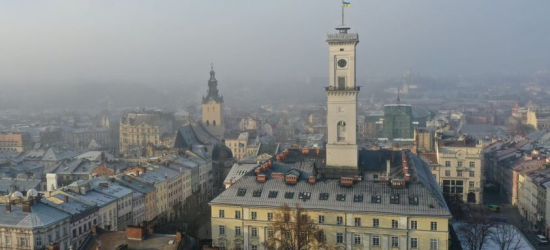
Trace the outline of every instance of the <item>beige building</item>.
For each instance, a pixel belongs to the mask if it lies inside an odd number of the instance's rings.
[[[171,146],[175,133],[175,124],[173,115],[165,113],[151,111],[153,112],[143,111],[145,112],[129,113],[120,120],[120,153],[124,154],[141,155],[142,152],[146,147],[148,143],[152,143],[154,145]]]
[[[224,103],[223,96],[220,96],[218,92],[217,85],[218,82],[215,77],[215,73],[212,67],[210,74],[210,78],[208,82],[208,90],[207,95],[203,97],[202,106],[202,124],[205,126],[209,133],[213,135],[216,139],[221,140],[223,137],[225,132],[224,113]]]
[[[482,144],[468,137],[462,135],[458,138],[446,139],[439,139],[436,143],[436,156],[439,167],[432,169],[432,173],[440,185],[444,194],[448,196],[457,196],[465,202],[483,204],[483,161],[484,157]]]
[[[232,152],[234,159],[242,159],[247,157],[251,155],[255,155],[257,152],[260,145],[258,141],[250,136],[250,132],[244,132],[237,134],[227,134],[224,136],[226,145]]]
[[[363,160],[360,167],[363,173],[372,168],[380,170],[384,175],[368,181],[364,178],[359,178],[353,182],[353,178],[329,179],[319,179],[315,178],[325,171],[320,163],[324,159],[316,157],[316,150],[301,155],[299,148],[277,155],[286,159],[275,163],[256,174],[257,167],[246,172],[220,195],[210,202],[211,207],[212,237],[214,246],[224,249],[267,249],[263,244],[273,233],[273,219],[283,205],[287,204],[292,207],[298,204],[307,210],[308,214],[323,231],[327,244],[338,249],[448,249],[449,245],[448,223],[451,217],[450,213],[435,179],[431,178],[429,166],[412,153],[397,151],[392,155],[391,151],[361,151]],[[318,174],[312,165],[320,166]],[[265,164],[259,164],[260,169],[264,169]],[[414,174],[408,175],[407,170]]]
[[[35,249],[44,249],[52,243],[61,250],[68,250],[70,245],[70,226],[71,216],[68,214],[54,207],[35,200],[23,198],[14,203],[0,204],[0,249],[12,250]]]
[[[31,137],[29,133],[24,133],[26,132],[20,133],[21,132],[13,133],[9,132],[7,133],[0,133],[0,152],[3,151],[8,151],[23,152],[29,150],[31,147]]]

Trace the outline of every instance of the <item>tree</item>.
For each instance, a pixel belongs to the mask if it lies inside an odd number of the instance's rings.
[[[290,208],[287,204],[284,204],[279,211],[275,214],[270,230],[272,229],[273,234],[265,241],[266,246],[272,249],[285,249],[298,250],[307,249],[313,246],[320,246],[324,245],[324,233],[316,225],[313,219],[308,215],[306,210],[297,203],[295,209]]]
[[[490,235],[492,241],[497,245],[499,250],[518,250],[523,249],[523,245],[521,237],[514,227],[512,225],[504,224],[497,224],[492,228]]]
[[[199,231],[200,227],[206,223],[209,218],[210,214],[209,206],[205,202],[201,202],[200,194],[195,193],[185,199],[183,206],[180,206],[181,209],[179,214],[182,222],[187,225],[186,231],[190,235],[198,238]]]
[[[484,213],[473,216],[470,220],[459,226],[458,231],[461,236],[460,241],[466,242],[467,250],[483,250],[485,245],[491,237],[492,227],[495,225],[488,218]]]

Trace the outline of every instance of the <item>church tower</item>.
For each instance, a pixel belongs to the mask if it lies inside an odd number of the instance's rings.
[[[326,159],[326,169],[325,174],[327,178],[338,178],[344,176],[351,176],[359,174],[358,163],[357,126],[357,102],[358,94],[360,89],[356,84],[356,46],[359,42],[358,33],[348,33],[349,27],[342,25],[336,28],[337,33],[327,35],[327,42],[329,46],[329,85],[326,89],[327,99],[327,121],[328,139],[326,147],[327,152]]]
[[[224,118],[223,107],[223,96],[219,95],[217,87],[217,81],[215,77],[215,72],[212,64],[210,74],[210,78],[208,82],[208,90],[207,95],[203,97],[202,106],[202,124],[204,125],[208,132],[221,141],[223,137],[225,130]]]

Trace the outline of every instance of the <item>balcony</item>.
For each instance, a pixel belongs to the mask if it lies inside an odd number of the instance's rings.
[[[326,91],[346,91],[351,92],[360,91],[360,86],[350,87],[338,87],[328,86],[330,87],[325,87],[326,89]]]
[[[479,190],[479,188],[477,187],[468,187],[468,191],[471,192],[478,192]]]
[[[456,169],[456,171],[466,171],[467,169],[463,166],[457,166]]]

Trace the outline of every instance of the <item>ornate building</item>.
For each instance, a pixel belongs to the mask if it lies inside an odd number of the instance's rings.
[[[212,67],[210,74],[210,78],[208,82],[208,90],[207,95],[203,97],[202,106],[202,123],[206,128],[210,134],[211,134],[219,140],[222,140],[225,130],[223,104],[223,96],[219,95],[217,87],[217,81],[215,77],[215,72]]]

